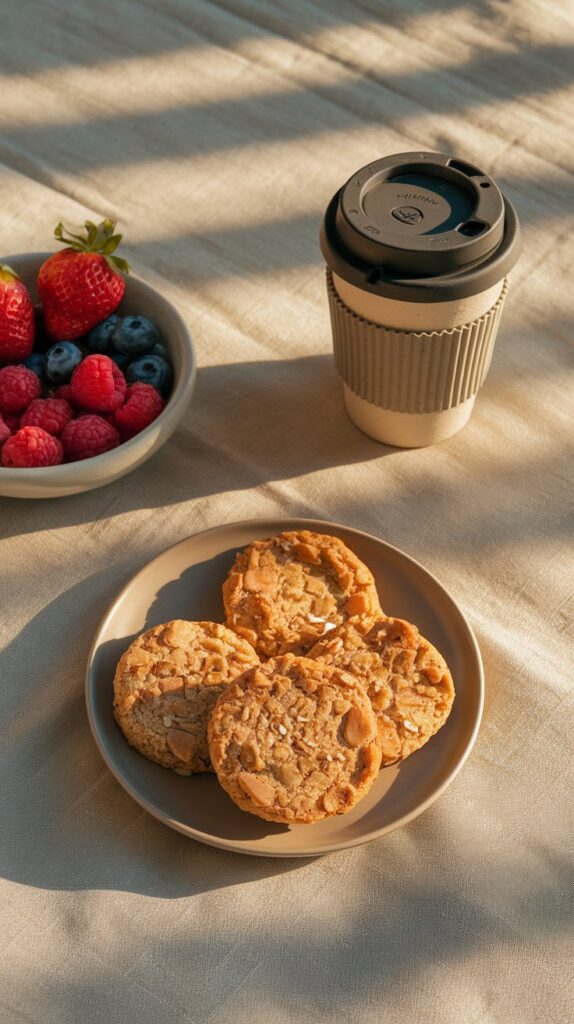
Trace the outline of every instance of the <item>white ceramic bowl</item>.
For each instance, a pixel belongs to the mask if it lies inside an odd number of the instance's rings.
[[[58,497],[82,492],[108,484],[133,470],[158,450],[169,438],[182,418],[190,401],[195,381],[196,369],[196,356],[190,331],[173,305],[156,290],[133,274],[127,274],[125,294],[117,311],[120,315],[141,314],[150,318],[156,325],[169,352],[174,374],[174,382],[171,394],[165,408],[157,419],[134,438],[103,454],[86,460],[51,467],[24,469],[0,468],[0,495],[23,498],[39,498]],[[39,268],[50,253],[31,253],[3,257],[1,261],[12,267],[20,276],[32,294],[33,301],[37,301],[36,279]]]

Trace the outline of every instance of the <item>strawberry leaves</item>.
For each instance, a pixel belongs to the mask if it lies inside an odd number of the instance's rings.
[[[126,274],[130,272],[130,266],[128,262],[121,257],[119,257],[115,256],[106,256],[106,261],[111,268],[119,271]]]
[[[69,248],[81,253],[96,253],[102,255],[113,272],[129,273],[130,267],[127,261],[114,254],[122,239],[122,234],[115,234],[116,222],[108,218],[97,225],[89,220],[84,223],[85,232],[81,234],[75,233],[66,229],[60,221],[54,231],[54,235],[57,240]]]
[[[9,265],[0,263],[0,281],[7,283],[14,281],[20,280],[20,277]]]

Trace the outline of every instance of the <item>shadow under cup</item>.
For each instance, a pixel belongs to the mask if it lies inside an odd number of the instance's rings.
[[[507,288],[506,276],[520,254],[520,231],[515,211],[490,177],[474,166],[442,154],[410,153],[381,159],[359,170],[331,200],[322,226],[321,245],[327,264],[327,280],[335,363],[343,382],[347,411],[358,427],[376,440],[400,447],[424,446],[445,439],[463,427],[470,417],[476,395],[488,373]]]

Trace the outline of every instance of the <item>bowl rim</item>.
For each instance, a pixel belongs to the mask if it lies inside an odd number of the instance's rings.
[[[130,272],[126,277],[138,283],[143,289],[161,300],[168,307],[170,316],[177,322],[182,334],[187,340],[188,344],[182,347],[182,366],[178,380],[174,383],[173,390],[163,410],[155,420],[133,437],[107,452],[82,460],[43,467],[5,467],[0,465],[0,480],[7,482],[30,482],[43,480],[54,485],[67,482],[79,472],[79,467],[88,467],[98,460],[108,457],[110,466],[114,461],[113,457],[120,449],[124,454],[123,463],[130,450],[136,452],[141,446],[141,440],[151,433],[163,421],[171,420],[176,409],[180,407],[184,408],[194,387],[197,370],[197,358],[192,333],[176,306],[156,288],[137,274]],[[10,266],[12,260],[25,258],[34,261],[43,261],[53,255],[54,251],[14,253],[1,258],[1,262]]]

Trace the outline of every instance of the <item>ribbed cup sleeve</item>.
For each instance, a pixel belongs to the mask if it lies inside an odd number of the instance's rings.
[[[341,299],[335,289],[331,272],[327,269],[327,284],[333,335],[334,359],[339,375],[352,391],[360,397],[380,407],[394,411],[413,413],[437,412],[454,407],[476,394],[484,381],[488,372],[507,287],[506,280],[497,302],[482,316],[468,323],[441,331],[419,332],[387,328],[354,313]]]

